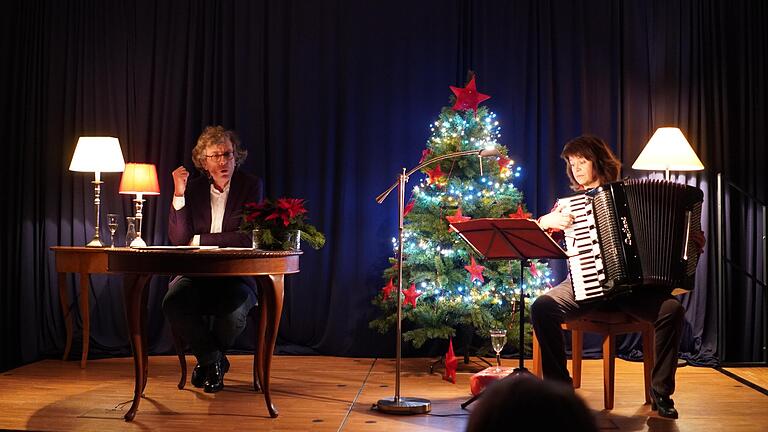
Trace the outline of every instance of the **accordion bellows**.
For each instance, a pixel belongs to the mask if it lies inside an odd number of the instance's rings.
[[[696,266],[699,258],[699,247],[691,240],[691,233],[701,232],[701,216],[703,193],[699,188],[663,180],[634,180],[630,179],[601,186],[585,193],[559,200],[575,215],[575,222],[565,233],[569,257],[569,265],[576,301],[585,301],[611,297],[631,290],[651,287],[689,290],[694,288]]]

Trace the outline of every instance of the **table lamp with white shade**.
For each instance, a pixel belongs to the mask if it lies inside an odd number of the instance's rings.
[[[142,223],[143,195],[160,195],[160,190],[155,164],[139,163],[127,163],[121,179],[119,190],[119,194],[136,194],[134,201],[136,211],[135,216],[137,220],[137,237],[131,242],[130,247],[141,247],[146,246],[146,242],[142,239],[141,235]]]
[[[632,166],[636,170],[665,171],[665,179],[670,180],[669,171],[694,171],[703,170],[704,166],[679,128],[673,127],[662,127],[657,129]]]
[[[79,138],[68,170],[78,172],[95,172],[94,191],[95,221],[94,225],[95,231],[94,236],[86,247],[104,247],[99,235],[100,203],[100,187],[102,182],[99,175],[103,172],[123,172],[125,164],[118,138],[113,137],[93,136]]]

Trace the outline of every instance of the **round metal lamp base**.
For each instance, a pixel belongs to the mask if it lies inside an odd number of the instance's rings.
[[[428,399],[417,398],[401,397],[396,400],[394,398],[382,399],[378,401],[376,406],[379,411],[389,414],[400,414],[404,415],[417,414],[423,414],[431,411],[431,403]]]
[[[102,248],[106,246],[101,242],[101,241],[99,237],[95,237],[91,239],[91,241],[85,246],[87,247]]]

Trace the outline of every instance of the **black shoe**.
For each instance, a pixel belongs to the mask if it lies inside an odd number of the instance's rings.
[[[210,366],[203,366],[198,363],[194,368],[192,372],[191,378],[191,382],[194,387],[199,388],[203,388],[207,374],[207,370]]]
[[[206,379],[204,385],[204,392],[209,393],[215,393],[221,390],[224,386],[223,377],[224,379],[224,372],[222,371],[220,362],[215,362],[209,367],[206,375]]]
[[[659,415],[666,418],[677,419],[678,417],[678,411],[674,407],[674,401],[668,396],[662,396],[655,392],[655,390],[651,389],[651,398],[652,410],[658,410]]]

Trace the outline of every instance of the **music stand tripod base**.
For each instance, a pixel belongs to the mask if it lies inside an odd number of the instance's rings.
[[[396,399],[394,398],[380,399],[376,405],[377,410],[384,413],[393,414],[409,415],[412,414],[423,414],[431,411],[431,402],[426,399],[418,398],[400,397]]]

